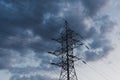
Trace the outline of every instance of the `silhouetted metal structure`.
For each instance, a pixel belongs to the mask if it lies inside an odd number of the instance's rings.
[[[79,58],[73,54],[73,49],[81,45],[83,45],[82,41],[78,39],[80,38],[77,37],[81,37],[82,39],[82,37],[71,29],[70,29],[69,25],[67,21],[65,21],[65,30],[63,30],[59,38],[56,39],[52,39],[60,43],[61,44],[61,48],[58,49],[53,52],[47,52],[56,56],[61,60],[55,63],[50,63],[53,65],[55,65],[61,67],[61,71],[59,80],[78,80],[77,77],[74,66],[74,62],[78,60],[80,60],[80,58]]]

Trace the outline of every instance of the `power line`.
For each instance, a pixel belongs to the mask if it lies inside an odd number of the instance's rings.
[[[95,69],[94,68],[87,64],[89,68],[90,68],[94,71],[101,76],[106,80],[110,80],[106,78],[103,74],[99,72]]]
[[[90,77],[87,76],[85,73],[83,73],[83,72],[76,68],[76,70],[77,70],[78,74],[83,75],[87,80],[90,80]],[[76,65],[79,66],[79,64]],[[78,71],[79,71],[79,72]]]
[[[85,64],[92,70],[102,77],[106,80],[110,80],[109,79],[105,77],[107,76],[105,76],[100,72],[96,70],[96,69],[86,62],[87,63],[83,63]],[[109,77],[110,77],[110,76],[109,75]]]
[[[109,65],[110,68],[115,72],[120,73],[118,70],[119,69],[116,65],[112,63],[114,65]],[[105,60],[103,58],[99,60],[102,62],[105,63]],[[115,67],[115,68],[114,69],[114,67]]]

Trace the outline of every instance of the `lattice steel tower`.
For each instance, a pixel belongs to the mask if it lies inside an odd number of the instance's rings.
[[[47,52],[54,55],[58,57],[59,59],[59,61],[55,63],[51,63],[51,64],[61,67],[61,71],[59,80],[78,80],[77,77],[74,66],[74,62],[78,60],[79,60],[79,58],[73,54],[73,49],[80,45],[83,45],[82,41],[78,39],[79,36],[82,37],[76,33],[71,29],[70,28],[67,21],[65,21],[65,30],[63,30],[59,38],[55,39],[52,39],[60,43],[61,44],[61,48],[58,49],[52,52]]]

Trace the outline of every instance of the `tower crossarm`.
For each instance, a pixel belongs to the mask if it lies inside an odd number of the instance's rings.
[[[73,55],[69,55],[69,57],[70,57],[74,60],[72,61],[77,61],[82,59],[78,57]]]

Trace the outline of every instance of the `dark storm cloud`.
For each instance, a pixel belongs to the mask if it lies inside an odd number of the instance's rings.
[[[47,25],[43,25],[44,15],[48,13],[53,15],[58,13],[59,11],[58,5],[57,5],[55,1],[51,2],[52,1],[46,1],[48,2],[39,0],[29,2],[23,1],[16,1],[18,0],[9,1],[5,0],[7,1],[1,1],[5,3],[5,4],[0,6],[2,6],[1,12],[5,12],[3,13],[1,13],[0,18],[1,16],[0,21],[0,25],[1,40],[0,42],[4,43],[0,46],[5,48],[9,48],[16,49],[14,48],[20,49],[25,47],[21,45],[24,44],[26,40],[26,36],[28,38],[26,34],[26,30],[28,30],[28,29],[33,31],[33,34],[40,36],[42,39],[46,41],[47,39],[44,38],[50,38],[51,34],[53,36],[57,34],[55,33],[59,30],[58,27],[57,28],[55,24],[54,26],[55,19],[54,21],[52,20],[53,19],[49,20],[54,22],[49,22],[48,23]],[[10,42],[14,41],[7,38],[11,37],[9,36],[13,36],[16,41],[16,38],[18,38],[17,41],[19,38],[19,41],[10,45],[4,44],[5,41]],[[9,9],[9,7],[4,7],[9,4],[10,4],[11,4],[12,8],[13,6],[13,11],[8,11]],[[35,45],[41,46],[40,45],[44,47],[44,41],[36,44]],[[27,46],[32,47],[38,48],[39,47],[35,47],[34,44],[31,43],[31,45],[27,45]],[[2,9],[4,8],[8,8],[8,10]],[[30,7],[28,8],[27,9],[26,11],[26,6],[27,7]],[[26,3],[27,5],[24,4]],[[51,17],[51,15],[49,16]],[[46,43],[45,45],[47,45]]]
[[[106,7],[106,4],[111,0],[81,0],[83,5],[84,5],[85,9],[85,12],[88,14],[86,15],[92,16],[96,15],[105,5]]]
[[[103,50],[100,53],[100,55],[98,55],[94,52],[90,51],[86,51],[85,53],[87,61],[96,60],[100,59],[102,57],[106,56],[111,49],[112,48],[109,41],[106,37],[105,35],[113,28],[114,24],[110,19],[109,16],[101,16],[96,19],[91,18],[91,16],[96,16],[97,13],[107,4],[108,0],[82,0],[80,1],[78,0],[75,1],[71,0],[65,2],[70,5],[65,5],[64,0],[30,0],[32,1],[24,0],[19,0],[21,1],[15,0],[10,0],[12,1],[6,0],[1,0],[0,3],[0,69],[9,69],[11,73],[15,74],[13,73],[23,74],[26,68],[11,68],[12,66],[11,62],[12,58],[17,57],[14,55],[19,54],[22,56],[27,56],[25,55],[30,53],[26,51],[28,50],[35,51],[36,57],[37,57],[41,60],[43,65],[40,65],[41,68],[33,68],[31,69],[42,70],[50,70],[51,67],[49,68],[46,67],[46,63],[50,62],[50,57],[46,56],[47,51],[55,50],[55,48],[57,44],[50,39],[58,36],[62,28],[64,22],[63,19],[67,19],[70,24],[71,28],[85,37],[86,41],[88,39],[92,39],[93,41],[90,45],[91,49],[95,50],[95,49],[99,48]],[[26,78],[27,77],[20,78],[19,75],[16,75],[11,78],[11,80],[26,80],[31,78],[34,79],[48,80],[47,79],[41,76],[40,77],[39,75],[37,79],[33,76],[34,77]],[[88,18],[89,16],[92,20],[96,24],[91,26],[89,30],[85,30],[88,29],[84,23],[84,19]],[[79,9],[83,9],[83,12],[78,12],[78,7],[79,7]],[[26,70],[26,74],[27,72],[29,73],[31,68]],[[86,11],[87,17],[85,15],[84,10]],[[82,5],[80,5],[80,2],[82,2]],[[6,63],[10,63],[11,64],[6,64]]]

